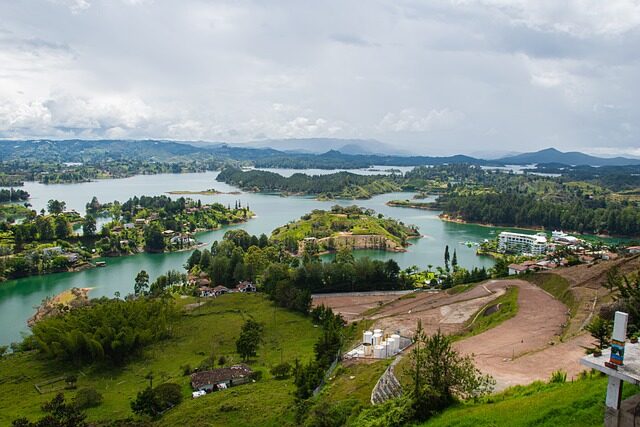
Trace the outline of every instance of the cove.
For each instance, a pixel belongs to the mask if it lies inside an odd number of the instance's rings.
[[[317,201],[310,197],[282,197],[275,195],[243,192],[239,194],[194,195],[190,197],[207,202],[216,202],[233,205],[237,199],[248,205],[258,216],[243,224],[199,234],[197,239],[210,245],[213,241],[222,239],[225,232],[232,228],[241,228],[252,234],[270,234],[273,229],[294,220],[314,209],[327,209],[336,204],[346,206],[355,204],[397,219],[407,224],[416,224],[424,237],[413,241],[405,253],[391,253],[380,251],[356,251],[355,256],[368,256],[378,259],[395,259],[402,268],[416,265],[424,269],[429,265],[442,265],[445,245],[449,245],[451,253],[456,249],[460,265],[467,268],[493,266],[492,258],[475,256],[475,247],[468,247],[461,242],[476,242],[492,238],[503,229],[445,222],[438,218],[439,212],[385,206],[388,200],[412,198],[412,193],[393,193],[376,196],[368,200]],[[135,274],[144,269],[149,273],[151,281],[170,269],[181,269],[191,252],[178,252],[159,254],[141,254],[116,258],[106,258],[107,266],[74,273],[62,273],[31,277],[0,283],[0,346],[20,340],[22,333],[28,333],[26,322],[43,299],[75,286],[92,288],[90,297],[113,296],[116,291],[122,296],[132,292]],[[135,195],[159,195],[172,190],[198,191],[213,188],[222,192],[238,191],[238,189],[216,181],[217,172],[204,173],[145,175],[122,179],[93,181],[88,183],[46,185],[26,182],[24,189],[32,194],[33,209],[41,209],[49,199],[65,200],[68,208],[84,213],[86,203],[95,195],[102,202],[117,200],[122,202]]]

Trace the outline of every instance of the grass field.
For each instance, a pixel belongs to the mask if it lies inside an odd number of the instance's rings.
[[[146,375],[151,371],[154,376],[154,386],[163,382],[175,382],[183,386],[185,401],[165,414],[160,425],[172,425],[171,420],[190,420],[185,425],[285,425],[293,423],[290,411],[293,401],[291,380],[279,381],[271,378],[268,369],[282,360],[292,362],[297,358],[304,362],[313,357],[313,345],[320,333],[320,328],[314,328],[309,318],[275,307],[264,296],[257,294],[230,294],[210,301],[205,305],[183,315],[176,325],[173,338],[149,347],[142,358],[133,361],[124,367],[112,368],[97,366],[79,369],[45,359],[35,353],[18,354],[0,359],[0,425],[6,425],[19,416],[35,417],[40,414],[39,406],[53,397],[55,393],[39,394],[33,385],[70,374],[78,375],[78,388],[93,387],[105,397],[102,405],[87,411],[90,421],[122,419],[132,416],[130,400],[147,385]],[[227,365],[240,362],[235,350],[235,341],[244,322],[250,316],[265,324],[264,342],[255,360],[249,362],[253,369],[263,371],[263,379],[257,383],[244,385],[194,400],[190,399],[189,377],[183,375],[182,365],[190,365],[193,369],[212,354],[216,359],[225,355]],[[194,415],[197,408],[211,408],[201,411],[202,421]],[[66,391],[67,398],[73,398],[76,391]],[[179,300],[182,305],[194,300]]]
[[[547,384],[538,382],[527,386],[519,386],[511,388],[502,393],[485,398],[477,403],[465,403],[454,406],[420,426],[424,427],[489,427],[508,426],[517,427],[522,426],[577,427],[602,426],[604,418],[604,402],[606,391],[607,380],[598,374],[588,378],[568,383]],[[624,394],[628,397],[640,391],[637,387],[625,384]]]
[[[366,406],[370,405],[371,392],[377,381],[392,361],[392,359],[386,360],[376,361],[372,363],[356,363],[348,365],[340,365],[333,374],[331,379],[323,389],[320,398],[327,400],[329,402],[337,402],[349,399],[355,399]]]

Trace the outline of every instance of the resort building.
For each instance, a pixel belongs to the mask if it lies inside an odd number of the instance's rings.
[[[509,232],[503,232],[499,234],[498,245],[498,250],[501,252],[512,252],[520,254],[524,254],[541,255],[545,253],[547,249],[547,239],[545,233],[540,233],[533,235]]]

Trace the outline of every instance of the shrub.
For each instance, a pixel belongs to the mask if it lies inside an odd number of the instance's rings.
[[[165,411],[178,404],[182,401],[182,395],[181,388],[178,384],[170,383],[164,383],[154,388],[148,387],[138,393],[135,400],[131,402],[131,407],[134,413],[141,415],[147,415],[153,417],[157,417]]]
[[[565,383],[567,378],[567,374],[566,372],[561,370],[557,370],[552,373],[549,383]]]
[[[160,401],[161,405],[165,408],[169,408],[174,406],[178,404],[183,400],[182,391],[180,385],[173,383],[165,383],[153,388],[156,395]]]
[[[187,376],[191,374],[192,373],[192,369],[190,365],[188,364],[186,364],[179,367],[182,372],[183,376]]]
[[[102,404],[103,396],[97,391],[93,388],[83,388],[78,391],[73,401],[74,406],[80,409],[85,409],[98,406]]]
[[[223,366],[226,362],[226,359],[224,355],[221,355],[218,360],[218,364],[219,366]]]
[[[290,373],[292,367],[291,366],[288,362],[284,362],[273,367],[270,372],[277,379],[284,379],[288,377]]]

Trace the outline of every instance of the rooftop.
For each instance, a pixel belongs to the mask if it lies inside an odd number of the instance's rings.
[[[240,364],[229,367],[216,369],[208,371],[196,372],[191,375],[191,384],[194,389],[199,389],[207,385],[220,383],[235,379],[248,377],[253,371],[246,365]]]

